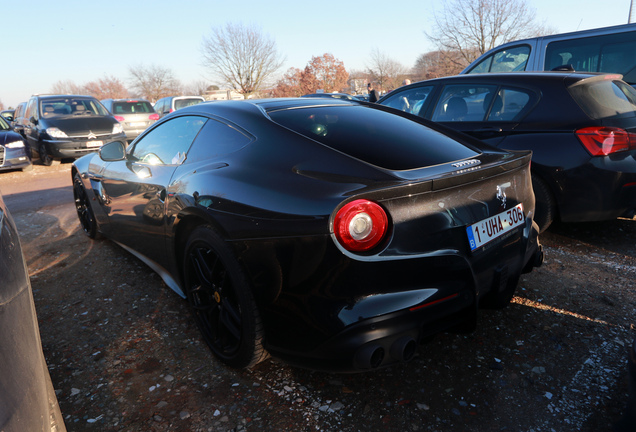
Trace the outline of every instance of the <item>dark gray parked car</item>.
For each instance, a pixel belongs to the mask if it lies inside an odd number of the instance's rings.
[[[34,95],[28,101],[26,113],[27,122],[24,126],[23,132],[32,151],[37,152],[43,165],[50,166],[54,159],[77,158],[91,152],[96,152],[105,143],[112,141],[126,139],[121,125],[104,107],[97,99],[91,96],[67,95]]]

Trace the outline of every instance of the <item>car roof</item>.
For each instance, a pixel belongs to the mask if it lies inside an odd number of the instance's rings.
[[[148,102],[148,100],[144,98],[119,98],[115,99],[110,98],[106,99],[103,99],[102,102],[106,101],[121,102]]]
[[[526,71],[522,72],[481,73],[457,75],[437,78],[417,82],[408,86],[412,86],[423,83],[431,83],[446,80],[506,82],[528,82],[555,81],[560,81],[566,79],[577,80],[581,80],[593,78],[604,79],[622,79],[622,75],[618,74],[591,72],[537,71]]]
[[[321,106],[358,106],[364,104],[356,102],[341,99],[327,98],[272,98],[270,99],[225,100],[217,101],[208,101],[195,105],[179,109],[168,116],[172,117],[187,114],[191,114],[202,113],[217,116],[234,122],[241,123],[248,116],[253,118],[256,117],[266,118],[267,112],[279,110]]]
[[[32,96],[35,97],[42,99],[59,98],[76,98],[93,99],[97,99],[93,96],[87,95],[82,95],[62,94],[37,94]]]

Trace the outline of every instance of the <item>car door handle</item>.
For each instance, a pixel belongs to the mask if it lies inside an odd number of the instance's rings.
[[[480,133],[498,133],[502,132],[502,128],[498,127],[487,127],[479,129],[478,129],[473,132]]]

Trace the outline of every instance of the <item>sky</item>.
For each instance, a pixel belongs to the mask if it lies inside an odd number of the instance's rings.
[[[28,1],[28,20],[23,2],[2,0],[0,6],[2,17],[1,33],[4,47],[0,68],[0,99],[6,108],[27,100],[31,94],[49,92],[56,82],[70,80],[78,86],[107,77],[118,78],[128,85],[130,81],[130,67],[157,65],[171,70],[184,86],[201,81],[213,83],[201,62],[201,45],[212,29],[230,22],[259,27],[262,33],[274,40],[279,52],[285,59],[280,75],[291,67],[304,68],[312,57],[330,53],[343,62],[346,70],[365,70],[372,51],[377,50],[409,68],[413,66],[418,56],[435,49],[423,33],[432,29],[433,11],[441,11],[445,0],[402,0],[395,3],[383,1],[322,0],[318,2],[307,2],[296,0],[245,0],[241,2],[210,0],[155,0],[67,1],[33,0]],[[535,11],[537,21],[560,33],[628,23],[630,0],[581,1],[577,0],[526,0],[528,6]]]

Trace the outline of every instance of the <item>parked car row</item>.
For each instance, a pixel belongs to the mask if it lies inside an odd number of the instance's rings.
[[[37,156],[43,165],[51,165],[54,160],[78,158],[87,153],[95,152],[106,142],[124,139],[131,142],[148,127],[158,120],[161,116],[149,101],[141,99],[107,99],[100,101],[91,96],[69,95],[33,95],[28,102],[21,103],[13,110],[5,110],[0,117],[8,119],[12,129],[26,140],[26,148],[30,152],[29,160]],[[193,96],[161,98],[159,108],[167,103],[171,104],[167,112],[204,101],[203,97]],[[6,165],[7,169],[16,168]]]

